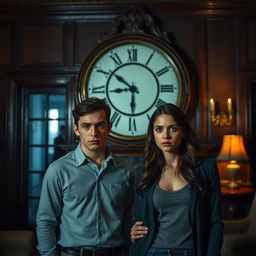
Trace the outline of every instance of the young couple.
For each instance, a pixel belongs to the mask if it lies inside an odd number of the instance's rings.
[[[41,256],[56,255],[66,256],[70,255],[101,256],[163,256],[167,255],[214,256],[220,255],[222,240],[223,225],[220,214],[220,185],[216,161],[207,158],[201,159],[195,158],[198,145],[196,138],[183,112],[173,104],[167,104],[159,107],[150,118],[144,156],[144,169],[135,175],[129,163],[111,154],[106,145],[108,135],[111,129],[110,116],[110,109],[104,101],[96,98],[90,98],[76,105],[73,111],[74,123],[73,128],[76,135],[80,137],[80,142],[76,149],[51,164],[48,168],[44,177],[39,207],[37,214],[37,226],[38,248]]]

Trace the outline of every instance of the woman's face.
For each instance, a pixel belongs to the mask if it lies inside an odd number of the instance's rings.
[[[178,126],[172,115],[162,114],[156,118],[153,128],[153,133],[156,145],[164,152],[177,153],[182,140],[183,134],[182,128]]]

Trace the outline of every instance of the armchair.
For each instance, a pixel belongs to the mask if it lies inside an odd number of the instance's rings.
[[[32,256],[34,255],[35,247],[35,242],[36,240],[34,231],[28,230],[0,230],[0,255],[3,256]]]
[[[255,193],[248,216],[242,219],[236,220],[224,220],[224,237],[223,244],[221,252],[222,256],[255,256],[256,254],[256,193]]]

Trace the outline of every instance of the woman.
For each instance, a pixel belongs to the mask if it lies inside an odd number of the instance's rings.
[[[144,168],[143,172],[139,177],[135,202],[135,223],[131,230],[131,239],[133,243],[130,249],[130,256],[187,255],[194,256],[218,256],[222,245],[223,227],[220,211],[220,185],[217,167],[215,160],[208,158],[196,159],[195,153],[199,148],[197,140],[184,114],[179,108],[172,104],[167,104],[161,106],[155,111],[150,120],[144,155]]]

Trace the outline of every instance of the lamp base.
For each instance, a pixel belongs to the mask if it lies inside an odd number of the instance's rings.
[[[228,174],[230,178],[230,183],[226,186],[230,189],[239,189],[239,185],[235,181],[240,172],[240,167],[235,160],[231,160],[227,166],[226,169]]]
[[[239,189],[239,185],[234,181],[232,181],[227,185],[227,189],[228,188],[232,190]]]

